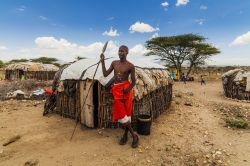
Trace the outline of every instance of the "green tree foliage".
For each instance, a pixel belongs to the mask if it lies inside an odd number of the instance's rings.
[[[38,57],[40,58],[31,59],[31,62],[37,62],[45,64],[52,64],[56,62],[57,61],[59,60],[55,58],[43,57]]]
[[[61,67],[61,64],[57,63],[54,63],[52,64],[58,67]]]
[[[216,48],[214,47],[210,44],[205,43],[205,39],[203,36],[192,34],[185,34],[183,35],[172,36],[166,37],[157,37],[153,38],[148,41],[146,41],[146,46],[149,51],[150,49],[150,52],[146,55],[148,56],[153,55],[157,55],[161,57],[161,60],[166,61],[169,66],[173,66],[179,73],[180,77],[182,74],[182,64],[185,62],[189,64],[189,70],[188,75],[192,69],[197,66],[205,64],[205,60],[209,58],[211,56],[221,52]]]
[[[5,65],[3,61],[1,59],[0,61],[0,68],[4,67]]]
[[[26,59],[13,59],[9,61],[8,64],[15,63],[24,62],[28,62],[30,60]]]

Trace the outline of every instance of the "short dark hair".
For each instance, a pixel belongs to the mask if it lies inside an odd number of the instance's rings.
[[[126,49],[127,53],[129,51],[128,47],[126,45],[122,45],[118,48],[120,49],[121,48]]]

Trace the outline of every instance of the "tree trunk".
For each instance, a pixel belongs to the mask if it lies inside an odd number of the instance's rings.
[[[192,62],[189,67],[189,69],[186,76],[187,78],[191,72],[194,65],[193,64]]]
[[[178,64],[177,70],[179,75],[179,80],[181,80],[182,72],[181,64]]]

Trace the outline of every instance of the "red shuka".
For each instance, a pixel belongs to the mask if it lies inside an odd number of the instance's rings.
[[[124,81],[124,82],[112,85],[111,92],[112,93],[114,98],[113,109],[113,121],[117,121],[125,125],[126,124],[130,122],[131,122],[132,108],[133,90],[131,90],[126,94],[123,93],[123,90],[128,88],[129,87],[131,83],[128,81]]]

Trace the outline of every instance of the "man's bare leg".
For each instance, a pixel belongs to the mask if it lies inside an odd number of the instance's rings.
[[[139,142],[139,138],[134,132],[132,128],[130,123],[128,123],[127,127],[131,134],[133,138],[132,147],[133,148],[139,147],[138,146]]]
[[[128,132],[129,130],[127,126],[125,126],[124,134],[123,135],[121,139],[120,140],[119,144],[121,145],[125,145],[127,143],[128,137]]]

